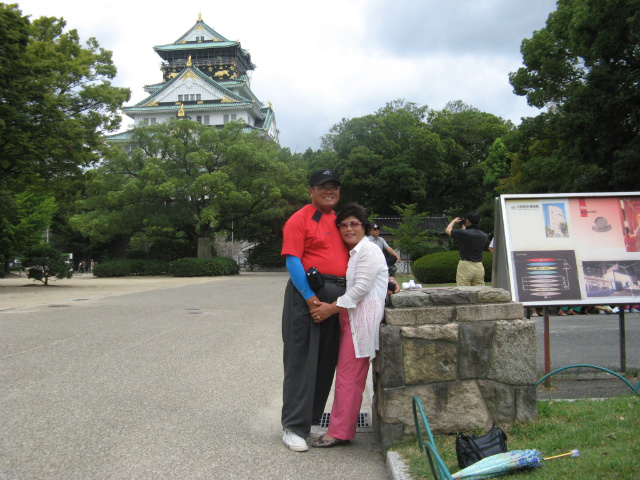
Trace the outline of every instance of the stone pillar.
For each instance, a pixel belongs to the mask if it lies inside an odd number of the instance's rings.
[[[494,424],[506,430],[515,423],[537,418],[536,365],[537,342],[534,322],[524,319],[523,304],[511,301],[510,293],[503,289],[486,287],[445,287],[403,292],[391,296],[391,307],[387,308],[380,330],[380,351],[374,363],[374,391],[373,422],[384,450],[407,434],[415,432],[411,398],[414,394],[420,398],[432,430],[438,433],[470,432],[479,429],[486,431]]]

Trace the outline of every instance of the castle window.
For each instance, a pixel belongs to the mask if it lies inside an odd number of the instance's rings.
[[[156,118],[154,117],[150,119],[150,124],[152,125],[156,124]]]
[[[201,124],[202,124],[202,116],[198,115],[196,118],[197,122]]]
[[[232,115],[226,114],[224,114],[223,117],[223,123],[227,123],[230,121],[236,121],[236,114],[230,114]]]
[[[209,125],[210,124],[209,115],[205,115],[204,118],[204,123],[205,125]]]

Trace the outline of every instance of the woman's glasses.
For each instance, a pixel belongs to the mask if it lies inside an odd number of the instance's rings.
[[[361,226],[362,222],[356,221],[351,221],[353,222],[344,223],[346,222],[341,223],[337,223],[337,226],[341,229],[346,229],[350,227],[352,229],[356,229],[360,224]]]

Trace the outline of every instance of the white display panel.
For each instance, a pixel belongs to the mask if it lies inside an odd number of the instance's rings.
[[[561,305],[607,305],[640,304],[640,192],[623,193],[522,195],[504,195],[500,197],[496,214],[496,240],[498,253],[495,262],[507,262],[508,269],[493,268],[497,276],[495,285],[511,291],[513,299],[530,306]]]

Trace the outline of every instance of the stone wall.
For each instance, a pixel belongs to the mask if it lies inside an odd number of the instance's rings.
[[[510,293],[502,289],[486,287],[450,287],[401,292],[390,297],[391,305],[385,312],[385,320],[380,327],[380,351],[374,363],[374,423],[384,450],[407,434],[415,433],[411,398],[414,394],[420,398],[432,430],[437,433],[466,433],[479,429],[486,431],[494,424],[506,430],[515,423],[535,418],[537,414],[536,389],[536,352],[537,348],[535,324],[523,318],[523,304],[511,301]]]

